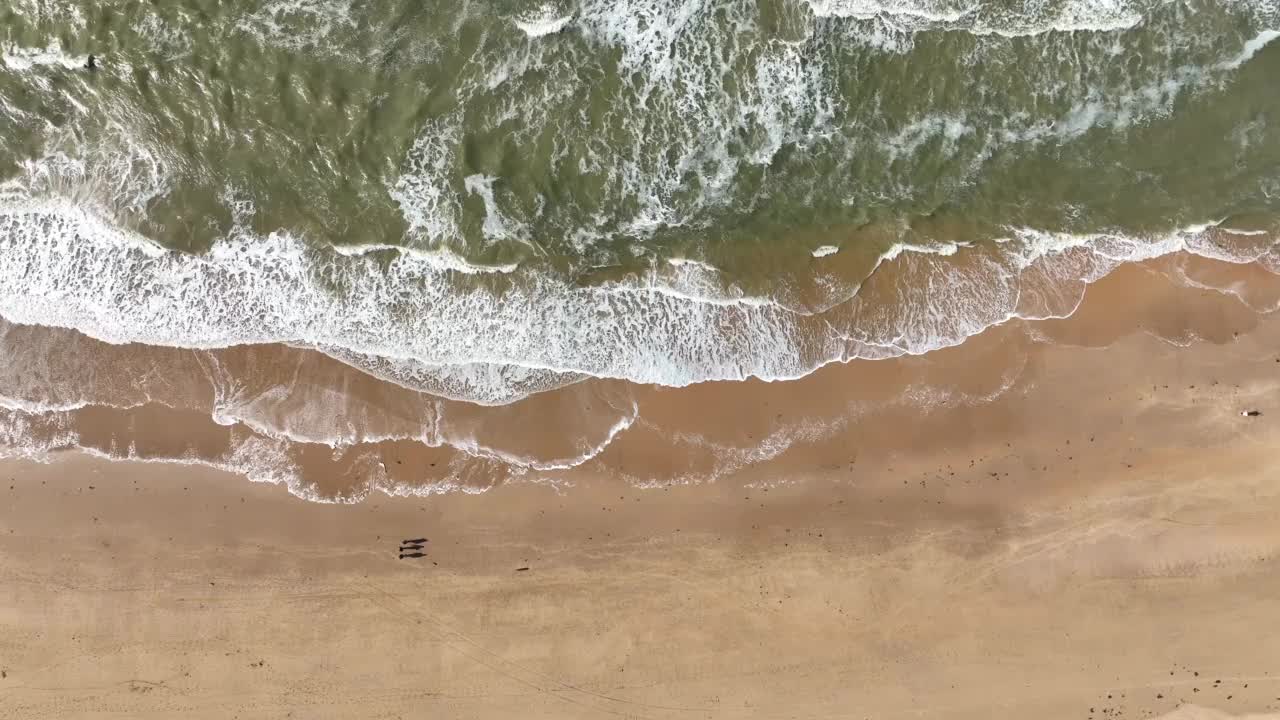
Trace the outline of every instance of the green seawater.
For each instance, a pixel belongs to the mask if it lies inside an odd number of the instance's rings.
[[[1269,223],[1280,184],[1280,43],[1266,42],[1280,15],[1264,3],[1124,2],[848,3],[793,0],[431,1],[256,0],[157,2],[17,1],[0,10],[5,59],[0,74],[0,177],[19,178],[32,163],[66,158],[42,192],[82,192],[106,202],[144,235],[168,247],[203,253],[241,221],[258,234],[286,231],[314,244],[449,247],[477,264],[537,263],[582,281],[627,275],[669,256],[706,260],[750,288],[788,271],[803,272],[815,247],[829,244],[872,257],[891,241],[985,241],[1018,226],[1050,232],[1149,234],[1225,217]],[[96,71],[75,65],[95,54]]]
[[[406,388],[496,405],[591,376],[677,386],[710,380],[794,379],[830,362],[931,352],[1015,317],[1043,318],[1072,312],[1085,287],[1123,262],[1183,250],[1221,260],[1280,268],[1276,239],[1280,175],[1280,6],[1270,0],[507,0],[11,0],[0,8],[0,316],[10,323],[70,328],[106,342],[201,348],[280,342],[315,349]]]

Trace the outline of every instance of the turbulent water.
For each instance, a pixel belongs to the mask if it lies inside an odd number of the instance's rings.
[[[1085,286],[1126,262],[1180,251],[1280,269],[1274,248],[1280,176],[1280,11],[1274,0],[437,0],[250,0],[177,2],[13,0],[0,13],[0,313],[11,337],[26,326],[77,331],[5,344],[9,363],[42,371],[14,372],[4,388],[10,440],[95,406],[191,408],[262,439],[341,447],[396,437],[524,467],[558,467],[590,457],[638,419],[632,400],[599,389],[599,379],[673,387],[716,380],[799,378],[830,362],[928,353],[1010,319],[1069,315]],[[219,357],[271,343],[377,380],[436,409],[374,433],[368,419],[276,387],[270,413],[228,401]],[[591,403],[573,394],[606,393],[612,414],[564,427],[564,449],[538,459],[480,441],[472,423],[442,421],[444,405],[469,418],[486,406],[509,414],[542,393],[569,407]],[[151,360],[127,372],[101,358],[126,342]],[[155,384],[179,385],[184,362],[204,379],[202,389],[164,394]],[[93,372],[51,358],[76,351],[92,358]]]

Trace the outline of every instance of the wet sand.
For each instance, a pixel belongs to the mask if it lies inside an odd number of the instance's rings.
[[[1280,643],[1272,640],[1280,582],[1280,486],[1273,480],[1280,434],[1280,321],[1263,313],[1280,294],[1276,278],[1253,269],[1179,257],[1122,270],[1094,287],[1072,319],[1004,325],[953,349],[915,358],[832,366],[796,383],[717,383],[682,389],[631,388],[642,418],[594,460],[570,471],[525,474],[485,493],[393,498],[376,492],[354,506],[301,501],[283,489],[196,465],[105,461],[69,451],[50,464],[0,460],[0,717],[595,718],[993,718],[1211,718],[1280,713]],[[169,417],[166,430],[174,438],[204,432],[204,419]],[[388,467],[427,467],[408,447],[383,449]],[[399,540],[426,537],[423,558],[398,559]],[[81,419],[105,433],[138,433],[105,416]],[[736,451],[775,449],[730,463]],[[704,481],[680,484],[693,467]]]

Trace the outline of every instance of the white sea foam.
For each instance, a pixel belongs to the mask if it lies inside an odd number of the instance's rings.
[[[738,38],[759,35],[758,17],[746,3],[713,7],[704,0],[585,0],[573,25],[586,41],[619,53],[620,75],[634,93],[618,116],[635,145],[622,151],[605,146],[581,162],[581,171],[602,175],[609,193],[635,203],[628,217],[607,218],[609,235],[622,234],[643,237],[665,228],[685,226],[701,209],[732,202],[735,179],[742,166],[766,166],[785,145],[803,148],[830,134],[836,95],[824,58],[788,43],[762,43],[745,68],[734,59],[741,55]],[[687,197],[689,176],[698,177],[697,197]],[[739,79],[730,93],[723,79],[730,74]],[[651,122],[656,116],[673,121]]]
[[[448,178],[455,160],[454,150],[459,137],[458,127],[435,121],[423,129],[405,158],[395,180],[389,183],[387,189],[389,195],[399,206],[409,228],[410,235],[421,234],[434,241],[448,240],[457,236],[457,224],[461,209],[456,189],[450,186]]]
[[[1223,232],[1234,235],[1245,236],[1264,236],[1270,234],[1271,231],[1259,229],[1250,229],[1234,228],[1227,226],[1218,225],[1217,227]]]
[[[364,482],[342,495],[323,494],[306,480],[295,458],[292,442],[243,431],[234,432],[230,445],[222,454],[212,457],[142,455],[133,445],[105,449],[83,444],[69,412],[52,410],[34,413],[0,408],[0,458],[17,458],[46,463],[56,461],[58,451],[73,450],[108,461],[206,467],[246,477],[250,481],[284,486],[291,494],[308,501],[330,504],[359,503],[375,490],[393,496],[422,496],[450,492],[481,493],[492,487],[465,483],[460,475],[466,468],[452,468],[447,476],[430,481],[404,485],[390,481],[385,468],[371,454],[358,460]],[[519,468],[508,469],[508,474],[516,478],[523,474]],[[487,475],[496,478],[504,474],[495,468],[487,471]]]
[[[60,26],[75,30],[84,30],[87,26],[85,14],[86,9],[83,3],[73,2],[63,2],[59,0],[10,0],[6,9],[12,9],[17,15],[37,19],[42,23]]]
[[[1223,70],[1234,70],[1245,64],[1266,46],[1280,36],[1280,30],[1268,29],[1261,32],[1245,44],[1240,53],[1232,59],[1222,62],[1218,67]]]
[[[27,413],[21,409],[0,409],[0,458],[20,457],[48,461],[49,451],[74,446],[78,439],[78,434],[70,428],[69,417],[65,413],[55,412]]]
[[[167,194],[183,164],[173,154],[155,146],[138,129],[138,118],[125,108],[110,106],[101,119],[102,127],[94,144],[84,149],[74,132],[60,132],[46,140],[44,154],[38,158],[20,160],[21,173],[0,185],[0,198],[13,198],[20,203],[30,196],[53,195],[71,199],[119,221],[134,219],[143,214],[151,203]],[[148,239],[138,236],[143,246],[158,247]]]
[[[823,245],[811,251],[811,255],[816,258],[824,257],[835,254],[839,251],[839,247],[832,245]]]
[[[464,187],[467,192],[480,198],[484,204],[485,214],[482,229],[485,238],[491,241],[514,240],[530,244],[526,230],[517,222],[504,214],[495,198],[494,185],[498,178],[479,174],[475,174],[464,177]]]
[[[635,282],[612,284],[600,288],[600,292],[620,295],[658,293],[678,300],[710,305],[758,307],[776,305],[775,301],[769,298],[749,295],[737,287],[726,284],[721,272],[711,264],[701,261],[684,258],[667,258],[668,269],[664,271],[655,268]]]
[[[1135,27],[1143,18],[1137,4],[1131,0],[1070,0],[1052,3],[1028,2],[1019,7],[1009,8],[1001,4],[979,2],[975,0],[808,0],[809,5],[816,16],[882,21],[899,31],[962,30],[975,34],[1013,37],[1037,35],[1049,32],[1113,32]]]
[[[864,18],[887,17],[910,19],[935,23],[954,23],[974,14],[978,8],[977,3],[969,2],[924,1],[920,2],[884,2],[880,0],[809,0],[809,5],[817,16]]]
[[[82,445],[79,433],[74,430],[70,414],[63,412],[47,412],[36,414],[10,410],[0,410],[0,457],[14,457],[43,462],[53,462],[53,452],[73,449],[92,456],[112,461],[139,462],[208,467],[244,476],[251,481],[285,485],[293,495],[313,502],[330,503],[347,503],[360,501],[374,485],[361,488],[362,495],[335,498],[322,495],[305,483],[299,469],[290,454],[287,443],[250,435],[238,438],[227,452],[218,457],[203,459],[188,457],[151,457],[140,455],[134,447],[114,447],[108,450]]]
[[[1174,268],[1173,277],[1185,286],[1232,296],[1254,311],[1260,313],[1272,313],[1280,308],[1280,298],[1256,291],[1243,281],[1235,280],[1227,283],[1213,282],[1207,282],[1189,273],[1185,263],[1177,263]],[[1274,273],[1272,269],[1267,269]]]
[[[556,9],[551,7],[544,7],[540,12],[524,17],[513,20],[514,24],[531,39],[535,39],[560,32],[573,21],[573,15],[558,15]]]
[[[534,274],[521,274],[516,285],[502,294],[453,282],[448,271],[410,255],[399,255],[384,267],[367,256],[348,257],[311,249],[286,235],[229,239],[199,258],[162,250],[132,232],[114,226],[67,201],[48,200],[0,207],[0,314],[17,323],[73,328],[107,342],[207,348],[253,343],[283,342],[320,348],[338,357],[362,356],[417,363],[419,368],[482,366],[525,368],[518,382],[505,370],[470,375],[453,390],[484,402],[527,394],[527,378],[596,376],[675,386],[712,379],[797,378],[828,362],[862,356],[868,347],[915,354],[958,343],[984,328],[1016,316],[1022,278],[1029,270],[1071,258],[1074,249],[1092,258],[1087,266],[1070,265],[1076,282],[1093,282],[1118,264],[1183,250],[1228,261],[1248,261],[1262,253],[1252,238],[1248,254],[1221,244],[1204,231],[1175,232],[1161,238],[1130,238],[1118,235],[1075,236],[1020,229],[1011,234],[999,256],[984,256],[944,282],[903,282],[920,290],[871,307],[857,298],[818,317],[803,316],[760,297],[727,302],[662,287],[654,277],[581,288]],[[895,272],[948,273],[949,254],[963,248],[894,246],[882,262],[911,262]],[[342,291],[321,284],[324,277],[335,279]],[[830,332],[848,326],[849,334]]]
[[[747,446],[741,446],[715,440],[699,433],[683,432],[670,433],[663,428],[648,422],[644,423],[645,428],[675,445],[702,452],[710,458],[712,466],[706,471],[685,473],[680,484],[713,483],[749,467],[774,460],[794,446],[817,443],[837,435],[863,414],[859,406],[849,405],[841,413],[819,420],[803,420],[774,427],[763,437]],[[666,484],[632,476],[627,478],[630,484],[643,488],[659,487]]]
[[[334,251],[340,255],[348,257],[357,257],[363,255],[381,253],[400,253],[407,254],[424,263],[440,269],[468,274],[499,274],[512,273],[519,267],[519,263],[512,263],[493,265],[480,265],[468,261],[456,252],[446,247],[435,249],[425,249],[386,244],[367,244],[365,245],[342,245],[334,246]]]
[[[915,121],[900,130],[893,136],[886,139],[883,144],[890,152],[891,160],[901,156],[912,156],[925,142],[934,137],[939,137],[948,147],[962,137],[976,131],[973,127],[967,124],[963,118],[930,115]],[[944,152],[949,152],[949,148],[944,148]]]
[[[587,375],[509,365],[474,363],[451,365],[428,364],[409,358],[397,358],[358,354],[342,348],[327,347],[316,349],[333,358],[373,376],[411,390],[449,399],[489,406],[510,404],[535,394],[561,388],[582,381]]]
[[[434,447],[446,444],[462,453],[450,465],[449,474],[429,482],[415,482],[406,485],[391,481],[377,454],[361,452],[353,460],[363,468],[356,475],[364,480],[339,497],[320,493],[306,481],[296,457],[297,443],[310,441],[278,432],[271,426],[215,415],[215,419],[237,427],[232,429],[229,448],[214,457],[143,455],[134,444],[114,445],[106,449],[82,442],[72,414],[77,408],[33,408],[0,406],[0,458],[19,457],[48,463],[55,451],[74,449],[106,460],[204,466],[242,475],[252,481],[284,485],[293,494],[307,500],[326,503],[350,503],[362,501],[373,489],[395,496],[417,496],[459,491],[477,494],[489,488],[462,481],[464,474],[486,467],[480,474],[493,481],[504,476],[523,477],[532,472],[547,472],[574,468],[596,456],[637,419],[637,409],[634,404],[611,424],[603,428],[597,439],[580,439],[577,454],[548,458],[535,458],[517,454],[460,434],[443,443],[424,437],[386,438],[415,440]],[[334,446],[338,458],[352,446]],[[366,438],[361,442],[377,442],[380,438]]]
[[[344,31],[348,32],[356,28],[358,23],[351,0],[269,0],[255,12],[239,20],[237,28],[271,45],[299,50],[334,52],[335,47],[329,38]]]
[[[0,394],[0,408],[8,410],[15,410],[30,414],[42,414],[73,411],[89,407],[109,407],[115,409],[128,409],[141,407],[141,403],[108,403],[88,400],[60,401],[51,402],[46,400],[12,397]]]
[[[449,445],[472,456],[500,461],[504,465],[541,471],[551,471],[573,469],[597,456],[607,448],[617,436],[631,427],[638,417],[639,407],[633,403],[629,411],[622,414],[610,425],[606,428],[604,435],[593,442],[585,437],[579,440],[577,453],[573,455],[544,459],[515,454],[497,447],[485,444],[464,436],[454,437],[449,440]]]
[[[54,66],[70,69],[84,68],[88,58],[88,54],[68,54],[62,50],[60,44],[55,40],[44,48],[23,47],[11,44],[0,45],[0,60],[6,68],[12,71],[24,71],[36,68]]]
[[[207,413],[220,426],[245,426],[261,436],[289,443],[323,444],[338,450],[369,443],[409,440],[433,447],[450,447],[475,457],[497,459],[510,469],[560,469],[575,466],[593,457],[634,419],[637,407],[628,393],[599,386],[572,390],[581,407],[595,407],[594,412],[560,416],[558,422],[565,431],[564,443],[542,442],[525,449],[510,431],[529,410],[518,406],[480,409],[471,404],[443,400],[438,396],[396,392],[366,385],[371,394],[348,391],[355,374],[308,352],[269,352],[271,369],[264,372],[258,351],[234,353],[188,352],[157,348],[142,350],[106,346],[71,331],[32,328],[0,322],[0,408],[36,415],[52,415],[89,408],[123,410],[148,407]],[[521,369],[488,368],[501,376],[498,381],[475,381],[470,387],[477,395],[496,385],[530,392],[549,390],[548,385],[520,385]]]

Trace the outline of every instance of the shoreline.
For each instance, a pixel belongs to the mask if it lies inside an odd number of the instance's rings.
[[[1280,717],[1280,647],[1265,640],[1280,583],[1280,489],[1268,477],[1280,436],[1276,347],[1280,318],[1258,314],[1238,298],[1265,306],[1277,287],[1209,262],[1181,269],[1230,293],[1172,283],[1167,266],[1132,267],[1092,293],[1072,319],[1006,327],[932,356],[827,368],[806,381],[647,390],[640,422],[593,460],[569,471],[509,480],[485,492],[394,498],[376,492],[351,505],[306,503],[280,487],[201,467],[102,460],[64,452],[51,464],[1,460],[0,582],[13,593],[0,606],[0,717],[243,717],[544,717],[1038,717]],[[690,468],[709,467],[743,449],[767,448],[776,429],[816,427],[833,416],[848,422],[713,481],[677,482]],[[429,466],[423,458],[394,445],[382,457],[389,468]],[[397,560],[397,540],[427,536],[426,558]],[[875,412],[849,413],[855,399]]]
[[[69,457],[50,465],[4,462],[15,487],[0,519],[0,571],[13,600],[0,604],[1,717],[157,716],[238,717],[384,717],[437,711],[459,717],[990,717],[993,711],[1047,718],[1086,716],[1089,706],[1129,716],[1163,715],[1187,704],[1280,718],[1280,653],[1264,639],[1280,578],[1280,492],[1254,469],[1273,447],[1270,437],[1236,444],[1227,458],[1168,457],[1119,487],[997,507],[948,502],[933,508],[844,484],[810,482],[743,498],[726,485],[686,486],[642,494],[605,482],[564,493],[542,486],[505,487],[483,496],[385,499],[351,507],[298,501],[276,486],[241,484],[225,473]],[[400,536],[427,536],[427,558],[398,561],[394,552]]]
[[[1071,375],[1056,365],[1066,348],[1118,348],[1115,353],[1177,354],[1204,356],[1225,347],[1259,384],[1271,382],[1261,363],[1270,352],[1261,336],[1277,333],[1271,311],[1280,306],[1280,277],[1256,265],[1239,265],[1182,255],[1123,266],[1090,287],[1071,317],[1036,321],[1014,320],[988,329],[963,344],[922,355],[831,364],[792,382],[711,382],[677,388],[588,379],[505,406],[481,406],[420,393],[377,379],[314,351],[278,346],[251,346],[214,352],[103,344],[72,332],[10,325],[3,335],[9,371],[0,376],[14,410],[0,411],[0,435],[11,446],[51,450],[77,448],[116,458],[201,463],[288,485],[294,493],[313,500],[359,502],[372,493],[426,495],[452,491],[480,492],[509,483],[537,479],[563,484],[584,476],[620,477],[642,487],[726,480],[751,484],[786,475],[815,476],[861,455],[917,454],[926,438],[944,444],[957,435],[953,426],[993,422],[1002,428],[1036,413],[1035,404],[1070,400],[1040,389],[1040,374]],[[1100,395],[1128,392],[1125,386],[1087,372],[1062,382],[1084,382]],[[40,413],[20,409],[40,395],[70,409]],[[1202,386],[1178,402],[1209,402],[1222,394]],[[1130,407],[1114,404],[1109,422],[1119,424]],[[1085,353],[1101,372],[1110,363]]]

